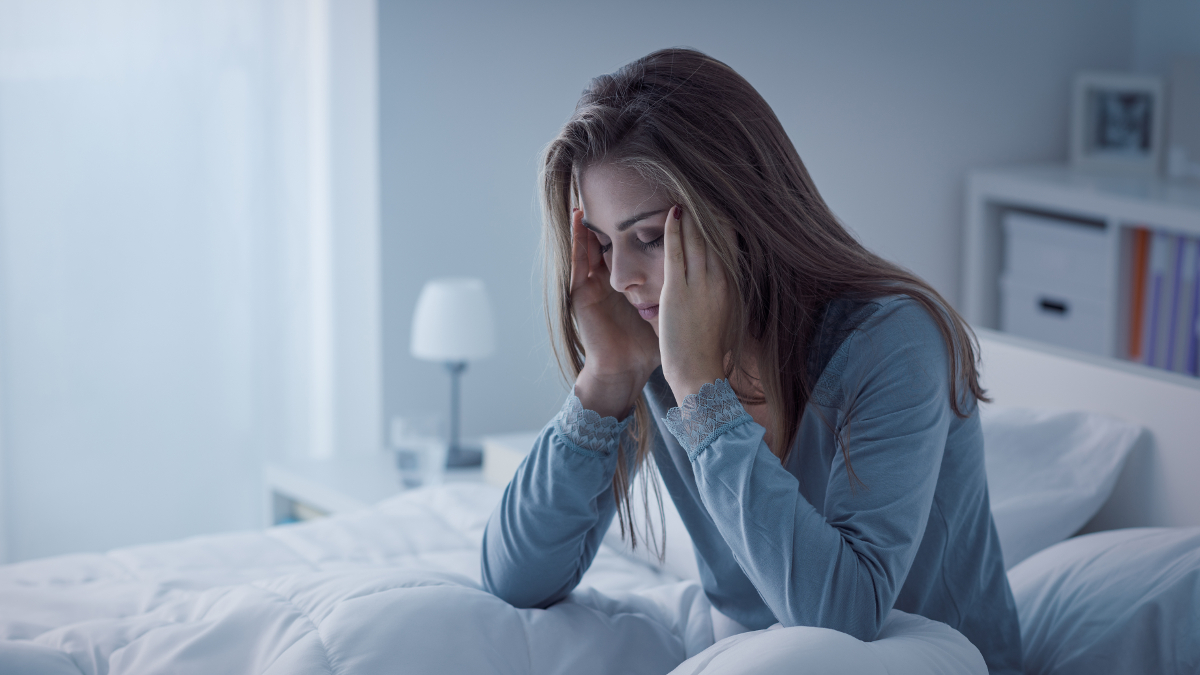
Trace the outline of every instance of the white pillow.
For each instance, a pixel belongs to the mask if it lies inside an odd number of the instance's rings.
[[[1200,528],[1136,528],[1095,533],[1067,540],[1033,556],[1011,570],[1008,575],[1018,610],[1026,673],[1066,675],[1120,673],[1200,673]]]
[[[1102,415],[1082,412],[1052,412],[1028,409],[981,406],[987,476],[991,507],[1007,570],[1029,556],[1074,534],[1097,512],[1109,496],[1130,452],[1144,431],[1143,427]]]

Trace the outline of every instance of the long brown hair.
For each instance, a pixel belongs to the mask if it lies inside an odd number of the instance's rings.
[[[578,175],[588,166],[603,161],[630,168],[664,190],[691,214],[706,242],[718,255],[739,301],[732,303],[730,371],[744,360],[749,345],[755,345],[761,391],[769,413],[776,454],[785,463],[814,384],[808,356],[825,307],[839,297],[863,300],[898,294],[907,295],[925,308],[937,325],[949,351],[949,388],[951,409],[962,418],[970,413],[969,399],[987,400],[978,380],[974,333],[952,307],[929,285],[914,274],[868,251],[839,223],[818,192],[798,154],[772,109],[751,85],[727,65],[693,49],[663,49],[591,81],[558,137],[549,144],[542,159],[541,188],[547,269],[546,298],[547,317],[559,366],[572,382],[583,368],[583,351],[572,313],[570,294],[571,209],[579,203]],[[612,483],[623,535],[627,527],[636,546],[629,495],[631,477],[621,457]],[[654,426],[643,396],[638,398],[631,432],[638,438],[634,468],[645,466]],[[850,477],[849,450],[843,442],[842,449]]]

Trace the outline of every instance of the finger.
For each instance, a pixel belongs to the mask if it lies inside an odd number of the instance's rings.
[[[686,283],[687,273],[681,228],[680,207],[675,205],[668,213],[664,231],[664,247],[665,251],[664,266],[664,282],[674,279]]]
[[[717,288],[722,288],[726,277],[725,270],[718,256],[714,247],[709,246],[705,242],[705,261],[707,274],[711,282],[715,283]]]
[[[606,280],[608,273],[607,266],[601,251],[601,244],[595,232],[587,229],[588,239],[589,274],[598,279]]]
[[[580,227],[586,234],[587,239],[588,271],[588,277],[606,289],[610,289],[610,272],[601,249],[601,243],[596,233],[582,224],[582,210],[580,216]]]
[[[595,233],[589,232],[591,239],[591,243],[589,247],[590,255],[592,256],[591,263],[590,277],[604,291],[612,290],[610,279],[610,271],[607,263],[603,255],[600,250],[601,246],[599,239]]]
[[[582,224],[582,210],[574,209],[572,213],[572,237],[571,260],[571,289],[573,290],[585,283],[590,269],[588,248],[589,244],[588,237],[590,233]]]
[[[707,268],[706,260],[707,252],[707,246],[691,213],[682,213],[681,227],[685,259],[690,279],[700,279],[706,274]]]

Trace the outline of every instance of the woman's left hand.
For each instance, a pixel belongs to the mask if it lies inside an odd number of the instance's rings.
[[[665,242],[664,280],[659,303],[659,346],[664,376],[680,404],[687,395],[697,393],[702,385],[724,377],[725,341],[729,304],[728,283],[724,268],[715,253],[708,247],[691,216],[683,213],[681,206],[674,206],[668,214],[664,235]]]

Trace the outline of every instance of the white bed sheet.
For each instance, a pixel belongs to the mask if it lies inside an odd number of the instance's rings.
[[[727,641],[713,647],[711,608],[699,585],[604,546],[572,597],[546,610],[518,610],[479,589],[479,541],[500,491],[488,485],[452,485],[407,493],[357,513],[254,533],[236,533],[121,549],[104,554],[64,556],[0,567],[0,671],[77,675],[109,673],[378,673],[395,671],[453,673],[665,673],[679,666],[687,673],[711,648],[725,653],[714,662],[728,672],[737,665]],[[897,612],[888,622],[901,630],[863,648],[891,647],[894,664],[874,659],[881,672],[963,672],[962,663],[983,667],[977,650],[949,627]],[[783,629],[794,632],[810,662],[815,629]],[[930,643],[921,636],[937,634],[939,659],[928,659]],[[756,637],[748,634],[731,638],[744,652]],[[845,656],[847,636],[827,647]],[[761,642],[780,649],[778,630]]]

